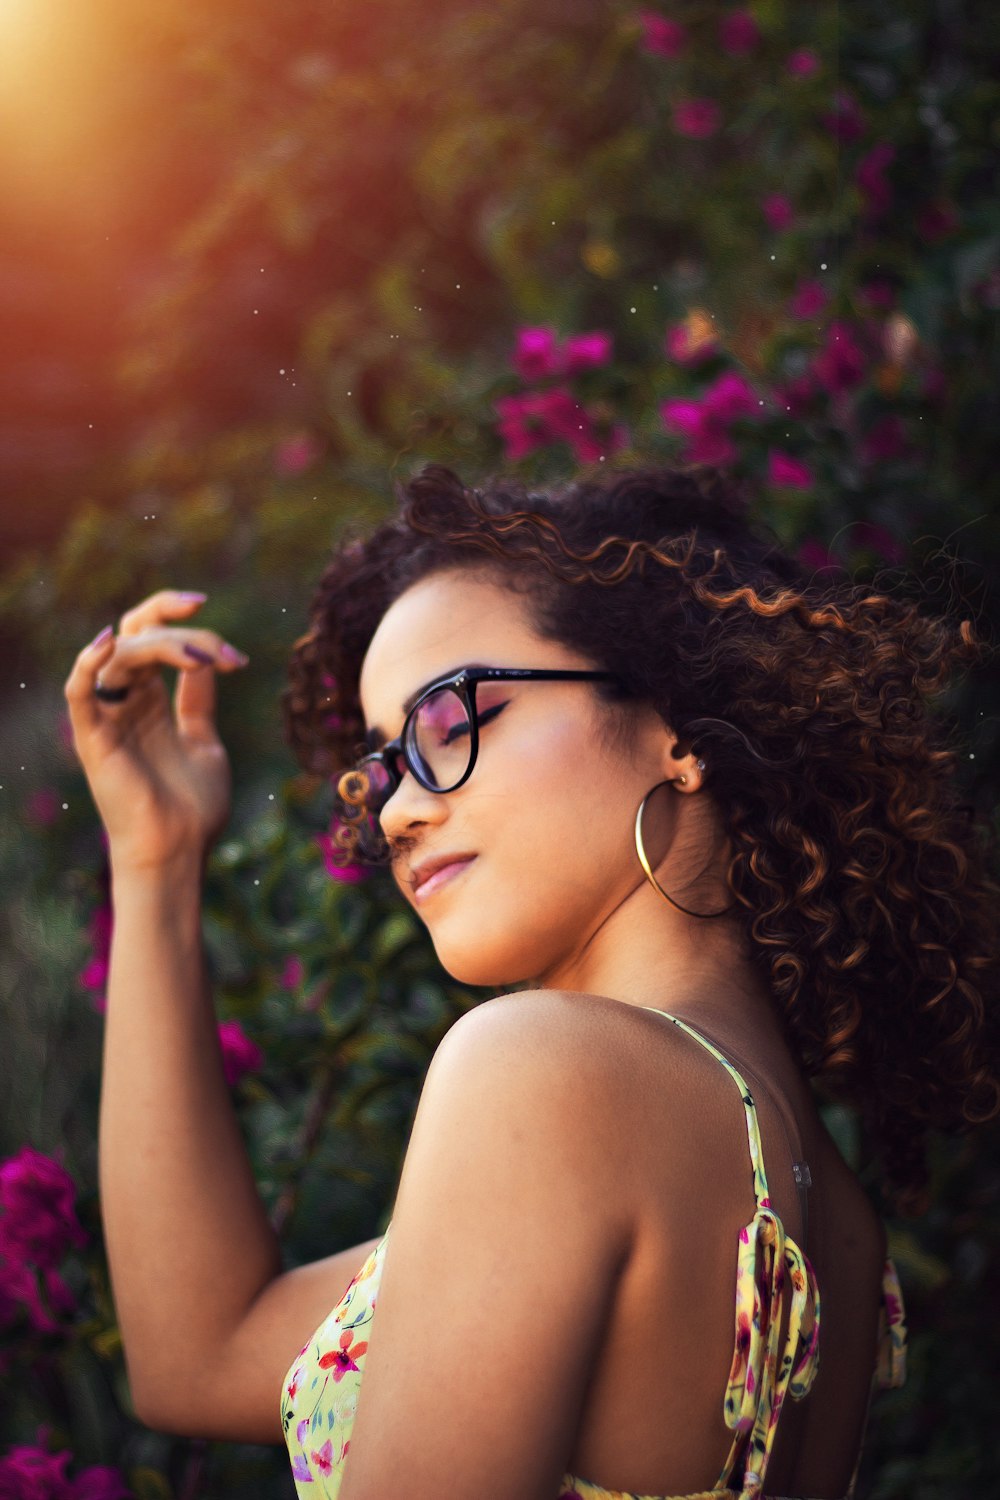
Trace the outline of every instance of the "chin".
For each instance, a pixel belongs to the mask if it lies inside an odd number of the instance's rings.
[[[474,947],[467,942],[459,944],[449,943],[444,934],[436,936],[432,933],[436,956],[444,969],[456,982],[470,987],[511,989],[525,985],[531,974],[538,971],[537,965],[531,962],[528,955],[506,951],[498,952],[481,940]]]

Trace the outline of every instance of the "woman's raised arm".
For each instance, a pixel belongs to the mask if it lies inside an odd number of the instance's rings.
[[[206,853],[229,819],[229,760],[214,727],[215,669],[234,670],[242,663],[212,631],[167,625],[190,617],[201,599],[163,591],[123,616],[118,638],[108,635],[80,653],[65,686],[76,749],[109,837],[114,925],[111,947],[99,1135],[101,1202],[110,1272],[134,1404],[141,1419],[164,1430],[247,1441],[281,1441],[279,1408],[282,1377],[301,1345],[334,1304],[371,1249],[370,1242],[282,1275],[279,1245],[260,1198],[225,1081],[201,935],[202,880]],[[124,700],[108,704],[93,693],[99,676],[104,688],[128,687]],[[181,668],[172,706],[160,672],[163,664]]]

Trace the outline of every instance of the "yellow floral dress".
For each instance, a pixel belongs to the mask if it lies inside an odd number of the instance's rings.
[[[740,1089],[745,1111],[756,1198],[755,1216],[740,1232],[737,1253],[734,1356],[724,1399],[724,1419],[734,1435],[728,1459],[713,1489],[686,1496],[641,1496],[607,1489],[567,1472],[553,1500],[735,1500],[765,1500],[764,1481],[783,1400],[802,1398],[810,1388],[819,1365],[820,1297],[813,1268],[771,1207],[753,1096],[737,1070],[700,1032],[667,1012],[657,1011],[700,1042],[722,1064]],[[282,1420],[299,1500],[336,1500],[347,1455],[391,1224],[336,1306],[298,1354],[286,1376],[281,1399]],[[896,1269],[890,1257],[883,1271],[880,1334],[872,1389],[900,1386],[905,1382],[906,1336],[903,1301]],[[779,1350],[781,1294],[787,1276],[792,1291],[785,1345]],[[800,1185],[808,1185],[808,1168],[800,1162],[795,1171]],[[802,1335],[803,1314],[812,1306],[812,1326]],[[844,1500],[853,1500],[857,1469]],[[741,1489],[730,1487],[739,1465]]]

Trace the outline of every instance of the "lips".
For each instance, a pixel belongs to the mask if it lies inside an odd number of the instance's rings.
[[[444,885],[475,859],[475,854],[455,854],[433,857],[417,868],[414,874],[413,885],[414,897],[418,900],[425,898]]]

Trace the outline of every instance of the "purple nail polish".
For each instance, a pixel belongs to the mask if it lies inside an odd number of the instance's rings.
[[[193,591],[178,591],[178,598],[184,602],[205,602],[208,597],[206,593]]]
[[[215,659],[213,656],[190,643],[185,642],[183,648],[186,653],[199,662],[205,664],[215,664]]]
[[[220,646],[219,654],[222,659],[230,663],[237,665],[246,665],[249,661],[249,657],[228,643],[225,643]]]
[[[93,640],[88,648],[92,650],[103,644],[112,635],[114,626],[110,624],[103,628]]]

